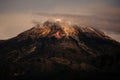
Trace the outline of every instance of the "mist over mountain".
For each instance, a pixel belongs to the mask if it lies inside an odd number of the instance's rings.
[[[54,21],[46,21],[37,25],[30,29],[21,33],[15,37],[12,38],[7,40],[0,40],[0,76],[5,79],[8,78],[12,80],[17,80],[15,79],[22,80],[31,80],[39,78],[39,79],[46,80],[46,79],[51,80],[67,80],[71,79],[75,80],[84,79],[100,79],[98,78],[105,79],[109,79],[113,78],[114,79],[119,78],[120,70],[120,43],[111,38],[102,32],[98,30],[91,27],[85,27],[71,23],[62,22],[59,18]]]

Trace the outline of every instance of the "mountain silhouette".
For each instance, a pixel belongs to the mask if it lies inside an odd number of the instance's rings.
[[[5,79],[7,78],[13,80],[33,80],[38,78],[42,80],[67,80],[92,79],[104,79],[102,78],[108,79],[115,78],[119,78],[120,70],[120,43],[114,40],[102,32],[98,30],[91,27],[82,27],[79,25],[65,23],[58,21],[46,21],[46,22],[39,24],[38,24],[34,27],[20,34],[13,38],[6,40],[0,40],[0,74],[1,78]]]

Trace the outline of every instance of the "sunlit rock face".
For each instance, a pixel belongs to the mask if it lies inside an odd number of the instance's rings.
[[[56,19],[51,21],[46,21],[36,25],[32,28],[26,31],[21,33],[15,37],[8,40],[1,40],[0,43],[0,71],[2,72],[2,76],[5,78],[14,79],[34,79],[39,78],[43,80],[49,79],[56,80],[62,80],[66,79],[67,80],[71,79],[76,80],[88,78],[88,79],[92,79],[96,78],[97,79],[106,77],[107,78],[111,78],[107,76],[112,74],[117,76],[120,72],[119,67],[120,69],[120,43],[114,40],[100,31],[90,27],[83,27],[79,25],[73,23],[69,23],[65,22],[60,19]]]
[[[64,37],[68,38],[70,37],[74,37],[78,38],[80,33],[88,33],[90,34],[86,34],[90,37],[90,36],[93,32],[93,35],[99,37],[113,40],[111,38],[107,36],[102,32],[95,29],[91,27],[83,27],[79,25],[74,24],[69,22],[69,23],[62,22],[62,20],[60,19],[56,19],[52,21],[46,21],[42,23],[36,25],[36,26],[29,30],[22,33],[23,34],[18,35],[18,37],[23,37],[21,36],[25,37],[29,37],[27,36],[32,37],[36,37],[34,36],[39,37],[50,37],[48,38],[53,37],[57,38],[55,39],[60,39]]]

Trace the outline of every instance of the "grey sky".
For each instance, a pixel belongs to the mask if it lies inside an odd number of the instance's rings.
[[[120,0],[0,0],[0,10],[1,14],[3,12],[16,12],[31,11],[35,11],[48,12],[52,12],[50,11],[56,12],[61,11],[68,12],[72,11],[70,12],[74,11],[79,12],[81,9],[82,8],[86,9],[90,7],[93,7],[91,8],[98,6],[96,7],[101,7],[102,9],[102,6],[113,8],[118,8],[120,7],[119,2],[120,4]]]

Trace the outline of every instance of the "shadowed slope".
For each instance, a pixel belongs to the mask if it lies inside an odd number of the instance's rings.
[[[115,74],[112,76],[119,74],[120,70],[119,71],[120,65],[120,43],[117,42],[106,35],[104,33],[93,28],[87,27],[82,27],[78,25],[71,25],[66,23],[58,22],[60,21],[55,22],[47,21],[34,27],[29,30],[28,30],[9,40],[3,41],[5,42],[0,43],[0,67],[3,77],[7,76],[8,77],[12,78],[25,79],[31,79],[32,76],[34,79],[38,77],[42,79],[53,79],[77,79],[86,78],[87,75],[87,78],[98,78],[104,75],[104,77],[108,78],[107,74],[108,75]]]

